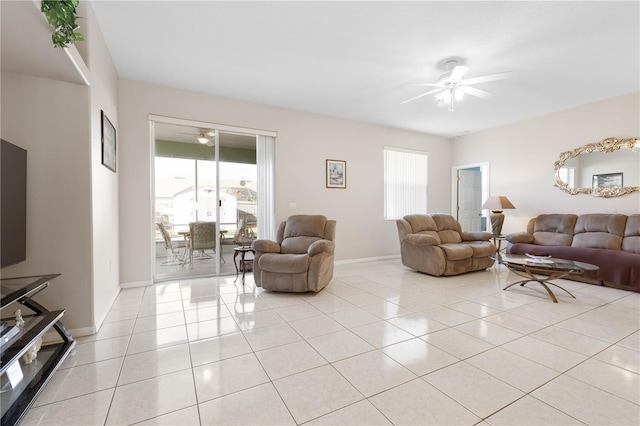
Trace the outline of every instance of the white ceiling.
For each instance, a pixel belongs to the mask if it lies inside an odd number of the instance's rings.
[[[423,2],[334,2],[91,1],[120,77],[181,89],[451,137],[474,132],[640,90],[640,2],[580,1],[558,2],[437,1]],[[452,112],[438,106],[432,95],[404,105],[399,103],[426,90],[411,83],[434,82],[444,70],[444,61],[453,58],[470,67],[466,78],[512,70],[513,78],[474,86],[495,93],[487,100],[467,96]]]

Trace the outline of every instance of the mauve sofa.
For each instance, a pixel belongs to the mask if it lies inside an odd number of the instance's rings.
[[[408,215],[397,221],[400,243],[402,265],[435,276],[448,276],[486,269],[494,264],[493,256],[496,251],[495,246],[490,242],[491,234],[487,232],[463,232],[459,223],[451,215],[438,213]]]
[[[542,214],[530,220],[527,226],[527,231],[506,235],[508,243],[507,252],[514,254],[547,254],[553,257],[585,262],[596,265],[601,269],[597,271],[591,271],[582,275],[576,275],[571,278],[595,284],[600,284],[640,292],[640,214],[627,215],[619,214],[585,214],[580,216],[572,214]]]

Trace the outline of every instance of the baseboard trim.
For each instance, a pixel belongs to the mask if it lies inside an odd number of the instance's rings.
[[[152,286],[154,281],[150,280],[146,280],[144,281],[131,282],[125,283],[121,283],[120,285],[121,289],[136,288],[141,287]]]
[[[335,260],[334,265],[341,265],[357,263],[373,261],[395,259],[400,258],[400,255],[390,255],[388,256],[382,256],[363,258],[351,259],[336,261]]]

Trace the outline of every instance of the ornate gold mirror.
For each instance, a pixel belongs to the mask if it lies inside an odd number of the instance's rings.
[[[554,175],[555,186],[572,195],[579,194],[589,194],[595,196],[608,198],[620,196],[640,190],[640,139],[636,138],[620,139],[608,138],[600,142],[588,144],[570,151],[561,153],[559,160],[555,162]]]

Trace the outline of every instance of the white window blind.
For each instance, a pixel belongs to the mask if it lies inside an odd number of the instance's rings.
[[[408,214],[427,213],[427,190],[428,152],[414,151],[391,147],[384,147],[384,220],[395,220]]]

